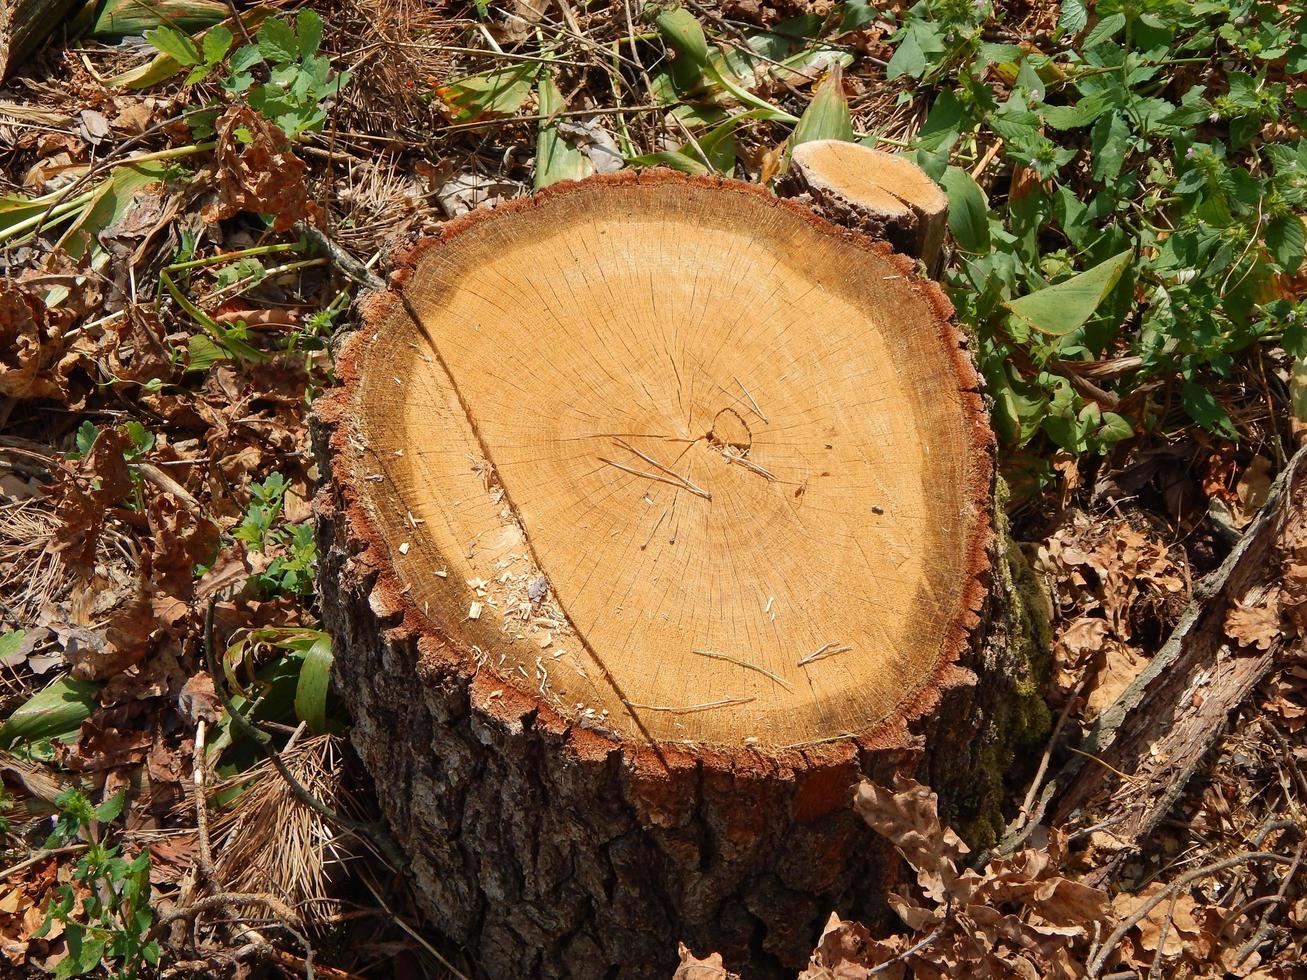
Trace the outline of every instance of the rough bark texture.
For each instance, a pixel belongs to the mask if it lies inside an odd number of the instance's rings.
[[[1092,823],[1110,822],[1113,836],[1122,848],[1114,865],[1125,859],[1168,813],[1210,750],[1226,730],[1228,720],[1296,638],[1282,634],[1264,649],[1242,647],[1227,634],[1226,619],[1235,603],[1252,608],[1272,598],[1282,579],[1281,554],[1287,529],[1301,528],[1307,506],[1307,450],[1300,450],[1277,480],[1271,495],[1223,566],[1202,582],[1170,638],[1132,685],[1102,715],[1087,738],[1087,753],[1102,764],[1088,763],[1079,755],[1055,783],[1066,787],[1052,819],[1059,824],[1081,809],[1093,809]],[[1132,777],[1128,785],[1120,786],[1113,772],[1123,772]],[[1116,794],[1104,800],[1105,792],[1120,788]]]
[[[830,912],[872,918],[884,913],[883,894],[898,877],[900,860],[856,815],[851,805],[853,787],[863,777],[886,781],[894,770],[908,771],[937,789],[945,819],[968,830],[975,843],[994,839],[1002,775],[1021,737],[1037,735],[1043,720],[1035,693],[1047,639],[1009,554],[989,441],[985,478],[993,532],[974,567],[974,600],[956,660],[941,665],[937,681],[876,731],[787,750],[689,751],[684,745],[619,743],[565,718],[482,666],[456,640],[454,625],[428,622],[392,574],[391,549],[370,520],[353,462],[365,451],[355,434],[349,388],[357,383],[349,341],[337,364],[346,390],[322,397],[315,408],[312,437],[323,480],[316,501],[323,618],[337,641],[336,684],[354,719],[353,742],[376,783],[380,801],[434,928],[460,942],[489,977],[666,977],[676,966],[678,940],[701,954],[715,950],[747,977],[779,976],[803,967]],[[964,341],[955,330],[956,355],[969,367]],[[948,306],[934,285],[925,284],[946,312]]]
[[[6,0],[0,7],[0,82],[8,78],[16,68],[34,53],[78,4],[76,0]]]

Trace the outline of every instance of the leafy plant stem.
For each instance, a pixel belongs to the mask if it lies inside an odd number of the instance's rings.
[[[243,258],[296,250],[300,243],[277,243],[269,245],[257,246],[193,260],[175,263],[165,266],[163,272],[172,273],[203,267],[225,263]]]

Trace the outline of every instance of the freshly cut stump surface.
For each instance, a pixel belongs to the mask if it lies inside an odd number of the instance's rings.
[[[451,224],[441,239],[419,244],[337,360],[343,388],[319,401],[314,431],[326,478],[318,503],[325,619],[339,638],[340,689],[356,715],[355,738],[436,925],[466,944],[491,975],[661,975],[681,938],[759,971],[800,964],[828,913],[872,903],[888,872],[849,810],[850,787],[862,772],[931,755],[922,733],[949,690],[970,689],[987,605],[993,483],[992,445],[975,374],[939,289],[913,276],[909,261],[747,185],[651,172],[584,181]],[[967,706],[940,745],[968,739],[983,726]],[[950,750],[950,763],[966,767],[967,744]]]

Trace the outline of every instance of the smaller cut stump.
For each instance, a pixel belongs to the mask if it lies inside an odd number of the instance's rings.
[[[680,941],[760,977],[803,966],[828,914],[875,914],[899,864],[851,810],[852,785],[903,767],[936,786],[948,817],[988,828],[996,820],[996,767],[1018,726],[1017,689],[1028,677],[1027,637],[995,525],[993,444],[976,374],[943,294],[885,246],[828,224],[804,208],[743,184],[653,171],[591,179],[459,220],[405,257],[389,291],[373,298],[336,364],[342,387],[317,401],[313,436],[324,479],[317,501],[323,616],[337,640],[337,684],[355,719],[353,736],[434,926],[464,945],[489,976],[668,976]]]

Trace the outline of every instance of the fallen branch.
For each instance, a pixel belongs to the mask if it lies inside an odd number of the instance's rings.
[[[1052,822],[1062,823],[1119,782],[1103,773],[1113,773],[1129,782],[1129,791],[1116,794],[1094,818],[1117,820],[1117,836],[1126,846],[1098,876],[1105,879],[1168,812],[1225,728],[1228,718],[1270,670],[1287,639],[1272,642],[1266,650],[1241,647],[1226,635],[1225,619],[1236,601],[1253,606],[1277,587],[1279,572],[1278,550],[1283,528],[1304,519],[1307,506],[1307,450],[1300,449],[1277,479],[1266,502],[1222,567],[1199,583],[1192,600],[1169,639],[1133,684],[1099,717],[1083,748],[1046,790],[1035,812],[1041,812],[1057,788],[1062,788]],[[1085,766],[1086,757],[1092,757],[1102,765]]]

